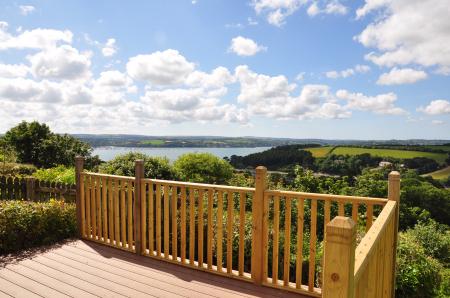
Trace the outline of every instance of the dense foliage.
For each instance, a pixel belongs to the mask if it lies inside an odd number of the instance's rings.
[[[35,121],[31,122],[24,121],[7,131],[4,137],[4,141],[13,148],[17,156],[17,161],[21,163],[27,163],[46,168],[62,165],[69,166],[73,165],[75,156],[79,155],[87,158],[87,167],[93,167],[99,163],[98,157],[91,157],[92,149],[90,145],[68,135],[61,135],[53,133],[47,125]]]
[[[63,239],[74,237],[77,231],[76,219],[75,204],[64,203],[63,201],[50,200],[49,202],[41,203],[18,201],[0,201],[0,254],[8,253],[35,246],[50,244]]]
[[[254,168],[261,165],[265,166],[270,170],[276,170],[288,167],[292,167],[294,165],[300,165],[306,168],[311,168],[315,162],[311,152],[302,150],[301,150],[315,145],[308,144],[306,145],[288,145],[275,147],[265,151],[244,156],[240,156],[232,155],[229,160],[231,164],[236,168]]]
[[[66,167],[61,165],[56,167],[47,169],[39,169],[35,172],[33,173],[33,177],[37,178],[37,179],[45,181],[58,182],[70,184],[75,184],[75,169],[72,167]]]
[[[404,166],[409,169],[416,169],[419,174],[423,174],[435,171],[440,168],[439,167],[439,163],[432,159],[424,157],[414,157],[416,158],[406,159],[404,161]]]
[[[176,175],[167,158],[156,157],[152,157],[142,153],[134,152],[130,152],[125,154],[116,156],[115,158],[103,164],[99,167],[99,171],[102,173],[125,176],[135,176],[135,160],[144,160],[144,175],[146,178],[161,179],[172,180],[176,178]]]
[[[174,163],[174,168],[181,180],[194,182],[218,184],[223,184],[233,176],[233,167],[226,161],[210,153],[188,153],[180,156]]]
[[[355,176],[361,174],[362,170],[368,167],[377,167],[382,158],[373,156],[367,153],[363,154],[350,156],[351,155],[335,155],[333,154],[329,155],[324,159],[319,161],[317,167],[320,172],[337,175]]]

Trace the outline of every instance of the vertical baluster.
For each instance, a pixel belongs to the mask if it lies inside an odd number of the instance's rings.
[[[194,265],[195,257],[195,204],[195,189],[191,188],[189,188],[189,204],[190,209],[189,216],[190,220],[189,231],[190,232],[189,237],[189,261],[190,265]]]
[[[263,247],[262,251],[263,263],[262,269],[263,273],[263,282],[267,282],[268,276],[268,259],[269,237],[269,204],[270,202],[269,197],[270,196],[265,194],[263,198],[263,219],[262,224],[263,222],[262,233]]]
[[[239,247],[238,262],[238,266],[239,276],[243,276],[244,266],[244,260],[245,230],[245,203],[246,195],[244,192],[240,192],[239,195],[239,209],[240,214],[239,221]]]
[[[222,272],[222,251],[223,229],[223,192],[219,190],[218,193],[218,198],[217,217],[217,240],[216,238],[217,244],[217,271]]]
[[[165,184],[167,185],[164,185],[164,256],[167,260],[169,257],[169,235],[170,231],[169,230],[169,213],[170,205],[169,207],[170,199],[170,194],[169,185]]]
[[[366,224],[366,233],[369,230],[372,225],[373,221],[373,205],[369,203],[367,205],[367,211],[366,215],[367,219]]]
[[[149,225],[148,231],[149,251],[150,255],[154,256],[154,249],[155,251],[154,242],[154,224],[155,220],[154,213],[154,184],[151,182],[148,183],[149,209],[148,221]]]
[[[160,184],[156,184],[156,204],[155,202],[156,210],[156,246],[157,256],[160,257],[161,255],[161,188]]]
[[[352,205],[352,220],[354,221],[356,226],[357,226],[358,218],[358,203],[354,202]]]
[[[207,259],[208,269],[212,269],[212,256],[213,236],[213,190],[209,189],[208,190],[208,196],[207,227]]]
[[[115,243],[118,248],[120,245],[120,212],[119,214],[120,208],[120,186],[121,188],[120,182],[118,179],[114,179],[114,216],[115,222],[114,226],[115,238]]]
[[[273,237],[272,270],[272,282],[277,285],[278,279],[278,267],[279,245],[279,205],[280,197],[278,196],[274,196],[274,212],[273,233]]]
[[[230,274],[232,273],[232,252],[233,230],[233,200],[234,196],[232,191],[228,191],[227,194],[227,204],[228,202],[227,209],[227,273]]]
[[[108,236],[108,226],[107,207],[107,189],[108,191],[107,185],[107,181],[106,177],[103,177],[102,180],[102,207],[103,231],[103,241],[106,242],[107,242]]]
[[[317,200],[311,200],[311,209],[310,242],[310,249],[309,264],[308,287],[309,291],[313,291],[314,287],[315,271],[315,264],[316,248],[316,244],[317,236],[316,238],[317,218]]]
[[[86,176],[85,192],[86,196],[86,211],[87,227],[86,236],[87,238],[91,238],[92,233],[91,228],[92,230],[91,223],[91,176]]]
[[[339,201],[338,204],[338,216],[345,216],[344,203],[341,201]]]
[[[147,183],[146,183],[141,180],[139,183],[141,183],[141,188],[140,186],[141,194],[141,223],[142,221],[141,228],[141,253],[146,254],[147,243],[146,239],[147,231],[147,219],[148,221],[147,214],[147,192],[146,187],[147,189]]]
[[[107,191],[108,199],[108,207],[109,227],[108,231],[109,233],[109,244],[114,245],[114,195],[113,182],[111,178],[108,178],[108,193]]]
[[[181,260],[184,265],[186,261],[186,189],[185,187],[181,187],[180,192],[181,190],[181,244]]]
[[[284,262],[283,267],[284,271],[283,274],[284,282],[284,286],[288,286],[289,284],[290,254],[290,242],[291,220],[291,198],[286,197],[285,216],[285,230],[284,251]]]
[[[85,205],[86,207],[85,201],[86,203],[85,188],[85,182],[86,176],[82,173],[81,172],[80,179],[80,204],[81,210],[82,230],[81,234],[84,239],[86,236],[86,217],[85,212],[86,214]],[[1,180],[0,183],[1,185]]]
[[[98,240],[101,241],[102,239],[103,230],[102,227],[102,214],[101,195],[101,177],[96,176],[96,201],[97,213],[96,211],[97,217],[97,229]]]
[[[128,233],[128,248],[129,250],[133,250],[133,235],[134,237],[133,228],[133,194],[134,190],[133,187],[133,183],[132,181],[128,181],[127,186],[127,200],[128,198],[127,205],[128,203],[127,210],[127,217],[128,223],[127,221]]]
[[[296,270],[296,288],[300,290],[302,283],[302,275],[303,253],[303,238],[304,216],[304,200],[298,197],[297,202],[297,247]]]
[[[177,240],[178,242],[177,233],[177,203],[178,199],[177,188],[178,187],[174,186],[172,188],[172,238],[172,258],[173,260],[177,260]]]
[[[199,267],[203,268],[203,206],[204,190],[200,188],[199,192],[198,205],[198,228],[197,226],[198,233],[198,249],[197,247],[198,255],[198,261]]]
[[[95,241],[96,240],[97,232],[97,226],[96,207],[96,196],[95,192],[96,186],[96,179],[93,175],[91,178],[91,217],[92,233],[92,237]]]
[[[327,198],[325,200],[324,207],[325,211],[324,209],[324,240],[325,238],[326,230],[326,226],[330,221],[331,220],[330,218],[331,200]]]
[[[120,207],[121,235],[121,247],[126,248],[126,200],[125,196],[126,192],[126,183],[124,180],[120,181]]]

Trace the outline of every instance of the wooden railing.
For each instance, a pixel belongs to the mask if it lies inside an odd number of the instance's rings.
[[[77,212],[81,237],[142,255],[266,286],[279,288],[311,296],[338,297],[365,297],[365,292],[384,293],[388,296],[392,295],[398,212],[398,179],[389,178],[389,199],[318,194],[272,190],[267,189],[265,167],[257,167],[254,188],[250,188],[171,181],[144,178],[142,161],[137,161],[135,178],[83,172],[83,159],[77,159]],[[357,225],[367,232],[357,249],[355,239]],[[320,244],[324,240],[322,263]],[[382,265],[377,265],[385,258],[390,259]]]
[[[46,201],[52,198],[57,199],[63,199],[68,202],[75,202],[76,188],[74,184],[69,184],[39,180],[32,177],[16,177],[0,175],[0,200],[17,200],[40,201]]]

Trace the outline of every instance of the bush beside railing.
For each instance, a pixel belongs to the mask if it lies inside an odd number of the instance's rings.
[[[375,273],[385,275],[382,280],[391,281],[391,287],[383,292],[393,288],[393,281],[398,213],[398,203],[394,200],[398,195],[398,183],[391,179],[389,199],[383,199],[267,190],[265,167],[256,168],[255,188],[249,188],[149,179],[144,178],[142,162],[136,161],[136,177],[126,177],[83,172],[83,160],[78,158],[76,163],[78,222],[81,237],[142,255],[163,260],[206,271],[273,287],[281,288],[311,296],[338,297],[351,297],[355,292],[355,283],[362,279],[360,273],[354,278],[356,223],[361,220],[360,211],[364,212],[364,224],[368,232],[361,243],[372,243],[370,251],[383,247],[384,251],[377,261],[381,260],[385,253],[390,257],[390,270],[387,266],[381,271],[372,266]],[[317,264],[317,243],[322,240],[325,234],[324,264]],[[351,232],[344,232],[337,221],[343,218]],[[363,262],[373,263],[370,253],[363,257]],[[308,240],[309,251],[303,255],[304,240]],[[376,236],[382,239],[374,244],[367,238]],[[298,239],[293,247],[291,237]],[[383,221],[387,212],[389,221]],[[323,213],[323,217],[318,217],[319,211]],[[317,269],[323,265],[323,272]],[[247,216],[247,211],[251,211],[251,216]],[[354,219],[342,217],[347,215]],[[247,242],[250,236],[251,244]]]

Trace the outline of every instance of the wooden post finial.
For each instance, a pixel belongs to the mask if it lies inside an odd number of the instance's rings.
[[[322,290],[323,297],[354,297],[354,271],[356,240],[356,228],[355,224],[351,218],[338,216],[326,225],[326,230],[324,254],[323,292]]]

